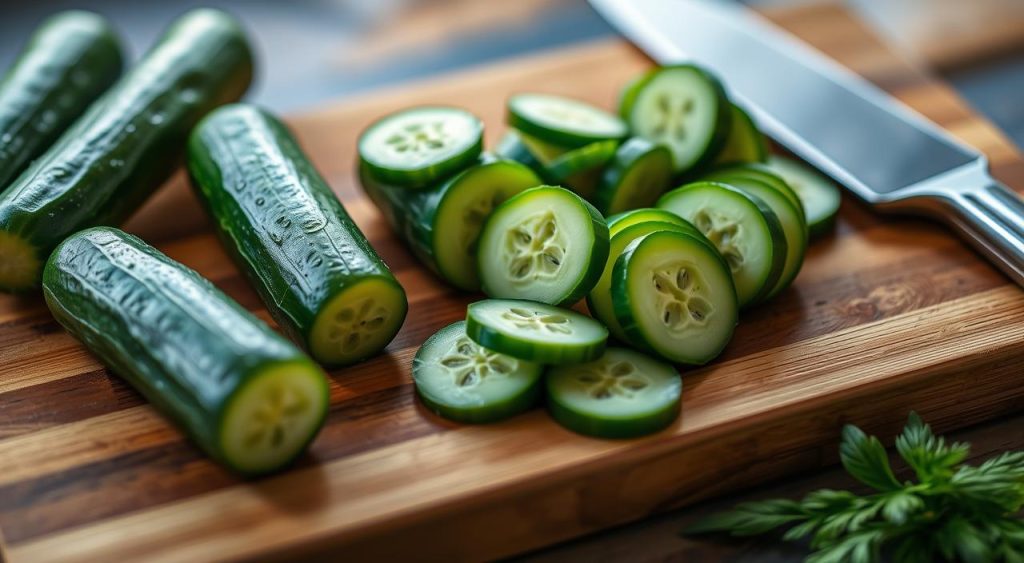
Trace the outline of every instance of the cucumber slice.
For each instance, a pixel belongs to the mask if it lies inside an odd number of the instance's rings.
[[[786,181],[799,197],[806,211],[810,235],[815,238],[830,230],[833,225],[841,202],[841,198],[839,190],[835,183],[815,170],[799,162],[788,158],[773,155],[769,160],[768,166]]]
[[[425,341],[414,357],[412,373],[418,395],[429,409],[442,417],[465,423],[484,423],[497,421],[525,411],[535,405],[540,395],[542,369],[540,365],[524,361],[483,348],[466,336],[466,321],[458,321],[440,330]]]
[[[631,343],[676,363],[703,364],[717,356],[730,340],[737,323],[739,306],[729,267],[717,252],[698,238],[681,232],[662,231],[646,235],[632,242],[615,263],[612,278],[615,316]]]
[[[473,164],[482,152],[483,123],[474,115],[462,109],[438,106],[419,106],[393,113],[382,118],[370,125],[358,139],[359,158],[380,181],[400,186],[427,186]]]
[[[758,301],[774,288],[784,269],[787,250],[785,235],[778,217],[763,200],[726,185],[712,182],[696,182],[671,191],[660,199],[657,206],[675,213],[689,221],[713,243],[727,263],[733,275],[740,306],[744,307]]]
[[[610,237],[612,237],[620,231],[633,225],[649,221],[664,222],[684,226],[693,227],[690,223],[678,215],[667,210],[650,207],[636,209],[616,214],[608,217],[607,221]]]
[[[581,101],[554,95],[528,93],[511,96],[507,103],[507,120],[509,125],[541,140],[568,148],[575,148],[599,141],[624,139],[628,134],[627,126],[619,117]]]
[[[495,152],[499,157],[520,163],[532,169],[540,175],[546,174],[545,164],[538,155],[536,156],[534,150],[528,147],[524,139],[524,135],[514,130],[509,130],[504,134],[496,147]]]
[[[745,163],[716,169],[698,179],[702,180],[726,183],[737,177],[753,179],[769,185],[782,193],[799,209],[800,213],[806,217],[803,203],[797,194],[782,177],[773,171],[766,165],[758,163]]]
[[[620,113],[627,122],[633,135],[666,145],[673,151],[675,171],[682,172],[698,167],[714,158],[724,144],[730,128],[730,106],[723,87],[711,73],[697,66],[689,64],[659,68],[651,71],[641,80],[633,84],[624,92],[620,105]]]
[[[676,370],[671,366],[635,351],[623,348],[608,348],[601,358],[583,365],[551,368],[547,370],[546,381],[549,412],[558,423],[577,433],[605,438],[628,438],[653,433],[666,427],[678,417],[681,406],[682,381]]]
[[[609,331],[595,320],[570,310],[532,301],[518,300],[491,299],[469,304],[467,311],[466,334],[482,347],[520,359],[545,364],[569,364],[586,362],[596,358],[604,351]]]
[[[576,194],[561,187],[541,186],[526,190],[510,198],[496,208],[484,226],[480,236],[477,254],[480,278],[484,293],[494,298],[520,298],[552,304],[571,304],[591,290],[601,274],[608,252],[608,229],[600,213]]]
[[[778,217],[785,236],[787,249],[784,269],[776,285],[763,299],[769,299],[788,287],[799,272],[803,262],[808,240],[808,226],[801,210],[795,205],[781,192],[762,181],[747,177],[735,176],[722,182],[763,200]]]
[[[626,210],[653,205],[659,196],[666,191],[670,184],[673,174],[673,156],[668,148],[640,138],[632,138],[619,147],[610,165],[604,172],[593,199],[595,206],[601,212],[606,214],[622,212]]]
[[[715,160],[715,164],[730,164],[754,162],[766,162],[769,155],[767,139],[759,130],[750,115],[736,104],[731,103],[731,124],[726,143]]]
[[[617,141],[609,140],[592,143],[576,149],[567,149],[550,144],[522,132],[509,131],[503,139],[498,150],[499,154],[531,167],[548,182],[569,188],[588,200],[592,199],[598,187],[604,167],[614,158],[619,145]]]
[[[609,248],[609,255],[601,277],[595,286],[587,296],[588,309],[593,316],[605,324],[611,334],[623,342],[629,341],[614,314],[614,305],[611,291],[612,275],[616,261],[628,245],[636,239],[653,232],[662,231],[678,231],[704,238],[696,228],[680,219],[678,223],[673,223],[658,221],[649,221],[638,223],[617,231],[611,238]]]

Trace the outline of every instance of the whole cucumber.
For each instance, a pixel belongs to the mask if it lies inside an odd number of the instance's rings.
[[[120,41],[105,18],[93,13],[74,10],[60,13],[47,19],[36,31],[0,83],[0,191],[21,173],[30,162],[44,152],[71,123],[81,115],[96,98],[115,82],[122,70],[123,61]]]
[[[217,10],[197,9],[181,17],[128,75],[106,93],[0,196],[0,289],[13,291],[37,288],[43,263],[50,251],[68,235],[90,225],[119,223],[134,210],[173,172],[183,154],[187,135],[196,122],[212,108],[239,98],[250,84],[253,58],[243,30],[233,18]]]
[[[43,276],[43,297],[56,319],[98,357],[177,424],[211,456],[240,473],[261,474],[282,467],[304,450],[322,426],[329,402],[327,380],[319,367],[292,345],[202,277],[134,237],[111,227],[97,227],[76,233],[59,245],[47,262]]]
[[[351,364],[379,352],[391,341],[403,323],[408,308],[405,292],[362,234],[331,189],[313,167],[285,126],[269,114],[252,106],[239,104],[222,107],[205,118],[191,135],[188,145],[188,165],[195,190],[214,219],[221,240],[257,289],[274,318],[310,351],[315,360],[331,365]]]

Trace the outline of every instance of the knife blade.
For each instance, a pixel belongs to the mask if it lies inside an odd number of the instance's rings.
[[[724,80],[730,97],[748,108],[765,132],[782,145],[838,181],[865,202],[881,210],[924,214],[946,221],[1013,280],[1024,288],[1024,202],[1015,192],[991,178],[986,157],[874,85],[740,4],[705,0],[590,0],[591,5],[622,33],[660,64],[694,62],[712,70]]]

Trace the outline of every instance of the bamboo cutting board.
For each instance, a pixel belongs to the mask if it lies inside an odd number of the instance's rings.
[[[331,375],[332,409],[324,431],[298,466],[281,475],[243,484],[207,460],[137,396],[62,331],[37,298],[0,297],[0,526],[11,561],[185,561],[263,557],[288,558],[332,548],[348,558],[475,559],[513,554],[799,470],[832,462],[840,425],[850,421],[891,436],[914,408],[943,431],[1018,410],[1024,406],[1024,293],[938,226],[915,220],[881,218],[847,198],[835,235],[815,244],[794,287],[772,302],[746,314],[726,354],[710,366],[685,373],[682,417],[670,430],[636,441],[605,441],[581,437],[559,428],[540,410],[494,426],[454,426],[428,414],[414,399],[408,368],[418,345],[435,330],[460,318],[472,296],[452,293],[412,260],[355,185],[352,168],[356,134],[374,117],[409,104],[439,102],[465,106],[485,118],[491,143],[500,132],[504,96],[525,87],[569,94],[609,107],[621,85],[651,64],[642,55],[618,40],[512,61],[353,100],[290,120],[313,158],[410,294],[410,318],[385,355]],[[1011,186],[1024,187],[1024,160],[993,127],[970,111],[948,88],[927,78],[896,57],[839,7],[817,7],[776,15],[778,21],[990,155],[995,175]],[[128,227],[208,278],[267,319],[258,300],[218,246],[198,205],[179,178],[154,198]]]

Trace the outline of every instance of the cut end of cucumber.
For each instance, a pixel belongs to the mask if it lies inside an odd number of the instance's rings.
[[[310,337],[310,350],[316,361],[330,365],[345,365],[364,359],[377,353],[391,341],[402,325],[407,311],[407,302],[405,294],[397,284],[390,279],[378,278],[368,278],[345,288],[330,299],[317,316]]]
[[[7,232],[0,231],[0,289],[10,291],[22,291],[31,289],[38,284],[43,264],[39,257],[35,248],[17,235]]]
[[[329,393],[325,376],[313,363],[295,361],[275,364],[261,369],[246,380],[229,399],[223,415],[220,437],[220,447],[226,462],[237,471],[247,474],[261,474],[281,468],[300,454],[314,438],[322,425],[328,408]]]

